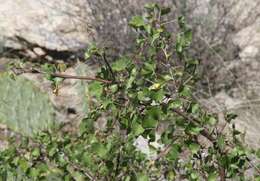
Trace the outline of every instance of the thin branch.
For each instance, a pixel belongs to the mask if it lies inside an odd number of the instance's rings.
[[[182,111],[177,109],[173,109],[173,111],[187,120],[194,123],[198,124],[201,122],[195,118],[187,115]],[[210,133],[205,129],[203,129],[200,133],[210,141],[213,143],[217,140],[216,139],[212,137]],[[225,181],[225,169],[221,167],[220,168],[220,175],[221,181]],[[251,166],[255,168],[258,173],[260,174],[260,169],[255,165],[254,165],[250,159],[251,158],[246,157],[246,159]]]
[[[88,169],[84,168],[83,168],[80,166],[71,161],[68,156],[64,153],[64,157],[67,162],[71,164],[73,168],[82,172],[84,172],[82,173],[92,181],[96,181],[96,180],[93,175]]]
[[[79,76],[73,75],[69,75],[57,73],[51,73],[53,74],[49,74],[54,77],[58,77],[68,79],[73,79],[88,80],[92,80],[97,81],[108,84],[112,83],[112,81],[99,78],[95,77]]]
[[[173,109],[174,112],[178,114],[178,115],[191,122],[198,124],[200,124],[200,121],[195,118],[185,114],[184,112],[178,109]],[[210,141],[213,143],[215,142],[215,138],[213,138],[209,132],[204,128],[200,133]]]
[[[54,77],[58,77],[68,79],[73,79],[86,80],[97,81],[107,84],[111,84],[112,82],[111,80],[107,80],[95,77],[81,76],[74,75],[70,75],[58,73],[50,73],[50,75]],[[17,75],[24,73],[34,73],[47,74],[47,73],[37,69],[26,69],[28,70],[20,69],[12,69],[13,72]]]
[[[100,56],[102,56],[102,58],[106,65],[109,70],[109,71],[111,74],[114,82],[116,80],[115,75],[112,69],[112,68],[109,63],[106,57],[106,54],[104,53]]]
[[[177,21],[175,18],[174,20],[166,21],[167,22],[162,22],[161,25],[164,25],[172,23],[176,23]]]
[[[252,162],[250,159],[251,158],[246,157],[246,159],[250,166],[254,168],[258,173],[259,175],[260,173],[260,169],[253,163]]]
[[[172,143],[169,144],[159,153],[155,159],[156,160],[158,160],[163,157],[167,155],[171,149]]]
[[[222,167],[220,167],[219,170],[220,177],[220,181],[225,181],[226,180],[225,177],[225,169]]]

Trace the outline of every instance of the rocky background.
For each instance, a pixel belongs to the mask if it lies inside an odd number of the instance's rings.
[[[237,113],[238,117],[235,121],[238,128],[246,133],[245,140],[251,147],[260,148],[260,72],[260,0],[159,0],[155,1],[147,0],[56,0],[49,1],[40,0],[0,0],[0,72],[4,71],[8,62],[18,62],[22,60],[33,62],[55,62],[66,61],[73,62],[73,66],[65,72],[72,74],[93,74],[93,69],[82,63],[78,66],[78,59],[84,62],[83,53],[86,47],[93,41],[103,46],[114,47],[110,57],[111,61],[115,57],[132,49],[134,33],[127,25],[131,16],[142,13],[144,3],[155,2],[169,6],[173,11],[168,20],[173,20],[180,15],[184,15],[193,29],[194,37],[191,53],[201,61],[201,75],[202,79],[194,96],[211,111],[219,113],[220,119],[224,111],[232,111]],[[83,117],[84,113],[83,105],[85,100],[77,90],[81,87],[84,93],[84,82],[73,80],[65,80],[57,97],[52,93],[50,82],[43,79],[42,75],[26,73],[21,76],[33,81],[35,85],[48,94],[56,110],[57,120],[68,122]],[[174,34],[176,24],[172,23],[168,25]],[[81,71],[79,67],[85,67]]]

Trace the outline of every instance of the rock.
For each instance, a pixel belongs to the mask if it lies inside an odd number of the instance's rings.
[[[235,121],[237,127],[242,131],[246,131],[246,143],[255,148],[259,148],[260,143],[259,139],[260,135],[258,130],[260,129],[259,118],[260,113],[259,110],[260,86],[259,82],[260,78],[260,72],[259,74],[260,64],[259,60],[260,54],[260,1],[250,0],[246,1],[240,0],[232,0],[228,1],[222,0],[217,1],[203,0],[201,1],[191,0],[184,6],[178,7],[186,7],[187,14],[194,28],[195,25],[194,37],[196,44],[193,48],[201,61],[205,68],[202,81],[206,82],[206,88],[201,90],[206,92],[209,96],[209,102],[211,102],[211,111],[221,112],[228,110],[238,113],[238,117]],[[192,7],[197,7],[193,12]]]
[[[59,86],[57,94],[53,93],[53,88],[50,81],[45,78],[43,74],[27,73],[20,75],[30,80],[38,87],[43,91],[48,93],[50,99],[52,103],[56,109],[56,121],[61,122],[76,122],[81,120],[85,116],[88,111],[88,107],[87,88],[87,81],[82,80],[70,79],[65,79]],[[82,63],[79,63],[72,67],[66,70],[63,74],[72,75],[78,75],[94,77],[94,71],[90,69],[87,65]]]
[[[91,13],[85,0],[79,0],[70,2],[65,0],[43,1],[26,0],[20,1],[22,0],[7,1],[1,0],[0,15],[0,19],[1,23],[0,28],[1,36],[5,41],[7,47],[18,48],[27,48],[26,42],[22,42],[17,37],[21,37],[32,45],[47,48],[47,49],[60,51],[73,50],[84,47],[87,42],[91,41],[92,35],[95,31],[90,26],[90,19],[88,14]]]
[[[126,1],[114,0],[109,1],[101,0],[87,0],[78,0],[74,1],[60,0],[47,1],[41,0],[37,1],[33,0],[16,0],[10,1],[0,0],[1,5],[0,10],[0,39],[5,42],[5,47],[9,47],[15,49],[29,49],[37,47],[40,47],[44,49],[58,51],[77,51],[84,48],[94,40],[98,41],[107,42],[113,41],[113,45],[118,48],[121,47],[129,47],[129,39],[133,39],[130,34],[130,30],[128,26],[128,21],[130,17],[143,9],[143,5],[150,0],[124,0]],[[157,2],[164,3],[171,0],[157,0]]]
[[[252,148],[259,148],[260,142],[260,138],[259,134],[260,126],[259,118],[260,114],[259,107],[259,102],[256,100],[251,101],[247,99],[237,98],[232,97],[228,95],[228,94],[224,92],[221,92],[216,95],[208,100],[204,100],[203,104],[205,105],[211,110],[217,113],[224,112],[231,112],[236,114],[239,116],[231,123],[234,123],[236,127],[240,132],[245,133],[245,142]]]
[[[259,57],[260,53],[260,17],[257,19],[256,19],[254,23],[242,29],[237,33],[234,35],[233,39],[234,43],[238,45],[241,50],[240,54],[239,54],[242,61],[251,61],[255,60]]]

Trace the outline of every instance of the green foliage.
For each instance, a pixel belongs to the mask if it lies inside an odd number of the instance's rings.
[[[37,138],[25,143],[21,142],[19,146],[14,147],[14,144],[0,154],[0,174],[3,179],[19,178],[21,173],[25,179],[40,180],[122,180],[126,181],[171,180],[213,180],[224,179],[244,180],[245,171],[249,166],[248,156],[250,153],[239,140],[239,133],[235,129],[231,129],[232,137],[227,136],[218,129],[218,120],[216,116],[205,111],[192,97],[193,88],[197,78],[197,69],[198,61],[189,56],[188,51],[192,36],[191,29],[187,26],[183,17],[178,18],[180,32],[175,36],[166,30],[164,17],[171,9],[161,7],[156,4],[145,5],[147,12],[145,16],[135,16],[129,23],[138,33],[136,50],[132,56],[121,57],[110,66],[105,56],[105,50],[92,45],[85,55],[87,59],[94,55],[102,60],[104,64],[96,76],[103,79],[112,80],[112,84],[105,84],[94,80],[88,87],[90,96],[95,100],[88,114],[81,122],[77,133],[68,133],[59,131],[54,134],[43,132],[39,134]],[[235,115],[228,114],[228,124]],[[101,130],[100,123],[107,124]]]
[[[33,134],[38,132],[42,130],[46,130],[51,128],[54,123],[54,109],[49,100],[47,95],[43,93],[37,88],[29,81],[21,77],[11,77],[5,73],[0,76],[0,122],[5,124],[13,130],[23,134],[32,136]]]

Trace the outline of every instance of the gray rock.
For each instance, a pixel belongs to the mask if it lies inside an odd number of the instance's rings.
[[[18,39],[20,37],[33,45],[37,45],[48,49],[61,51],[72,50],[84,47],[87,42],[91,41],[92,35],[91,33],[95,33],[95,30],[90,27],[90,23],[91,21],[88,15],[90,10],[86,1],[82,0],[73,1],[63,0],[46,1],[42,0],[37,1],[31,0],[27,0],[19,1],[21,0],[7,1],[1,0],[0,15],[0,32],[2,39],[4,39],[7,47],[18,48],[27,48],[25,43]]]
[[[259,130],[260,128],[259,115],[260,117],[259,106],[259,100],[249,100],[240,98],[234,98],[230,96],[224,92],[221,92],[209,99],[204,101],[203,104],[207,106],[210,109],[217,113],[226,112],[231,112],[236,114],[239,116],[231,123],[234,123],[236,127],[240,132],[244,133],[244,140],[246,144],[253,148],[259,148],[260,142]]]
[[[116,0],[107,1],[101,0],[55,0],[49,1],[41,0],[37,1],[33,0],[14,0],[10,1],[0,0],[1,5],[0,10],[0,39],[5,42],[5,47],[10,47],[16,49],[34,48],[38,46],[48,50],[65,51],[76,51],[85,48],[87,44],[88,44],[94,40],[97,40],[109,42],[113,40],[114,47],[128,47],[129,45],[130,31],[127,24],[130,17],[134,14],[142,9],[144,4],[150,0],[128,0],[124,1]],[[157,2],[165,2],[165,0],[157,0]]]

